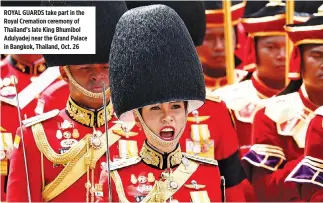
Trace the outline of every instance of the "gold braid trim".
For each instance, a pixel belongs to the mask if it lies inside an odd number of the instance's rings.
[[[100,108],[102,109],[96,111],[88,109],[85,108],[78,105],[73,101],[71,97],[69,97],[69,98],[66,105],[66,109],[69,116],[75,121],[79,123],[88,127],[100,127],[104,125],[105,124],[104,115],[104,108]],[[111,102],[106,106],[107,114],[107,121],[110,121],[113,115],[113,109],[112,102]]]
[[[145,141],[140,152],[140,158],[141,156],[143,162],[149,165],[152,165],[161,169],[169,168],[180,164],[181,163],[182,155],[180,146],[179,146],[172,152],[168,154],[167,155],[166,163],[164,163],[164,159],[165,153],[159,152],[150,146]]]
[[[53,150],[48,142],[44,129],[41,123],[32,126],[32,130],[34,138],[35,141],[37,146],[41,153],[43,153],[47,159],[56,164],[66,164],[79,155],[83,155],[86,152],[83,152],[86,148],[86,143],[88,142],[89,138],[91,135],[89,134],[85,136],[82,140],[80,140],[78,144],[74,146],[65,153],[63,154],[58,154]],[[79,154],[82,152],[84,153],[83,154]]]
[[[77,181],[86,173],[87,173],[88,169],[94,170],[96,166],[97,161],[103,156],[107,149],[106,142],[107,144],[106,138],[106,134],[102,135],[100,139],[102,143],[102,147],[98,149],[92,148],[87,149],[87,144],[89,144],[91,136],[92,135],[88,134],[82,139],[86,143],[84,148],[80,151],[74,159],[72,159],[56,178],[50,183],[47,185],[42,193],[42,196],[45,201],[49,201],[53,199],[63,192]],[[108,139],[109,147],[115,143],[120,139],[120,136],[113,134],[113,130],[121,128],[120,124],[116,124],[110,128],[108,132]],[[134,126],[134,122],[130,126],[129,124],[130,130]]]
[[[65,178],[69,173],[71,170],[75,165],[80,158],[86,153],[87,149],[85,148],[83,148],[77,156],[71,161],[67,164],[67,165],[55,179],[54,181],[45,186],[45,188],[42,193],[42,198],[43,196],[44,201],[49,201],[57,196],[56,194],[52,192]],[[64,190],[68,188],[68,187],[64,189]],[[89,137],[86,138],[89,139]],[[61,190],[60,192],[62,192]]]
[[[152,165],[159,168],[162,168],[163,164],[163,158],[161,154],[156,152],[154,149],[153,151],[150,147],[149,148],[145,142],[140,152],[140,157],[141,157],[143,162],[149,165]]]
[[[184,184],[195,172],[198,168],[200,164],[196,162],[188,159],[189,163],[185,168],[184,164],[180,164],[173,174],[173,180],[175,180],[178,185],[178,189],[170,190],[168,187],[170,180],[166,179],[168,180],[162,181],[163,180],[156,181],[151,192],[140,202],[142,203],[153,202],[163,202],[167,200],[177,192]],[[124,190],[124,189],[121,178],[117,171],[113,171],[111,174],[112,179],[115,183],[116,189],[119,199],[120,202],[124,203],[128,203],[130,202],[126,197]],[[160,197],[161,199],[162,197],[163,201],[161,201]]]

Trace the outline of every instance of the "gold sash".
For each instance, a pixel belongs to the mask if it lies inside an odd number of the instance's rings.
[[[140,202],[142,203],[153,202],[160,202],[157,198],[157,196],[160,196],[159,192],[163,192],[163,197],[164,201],[165,201],[175,194],[185,183],[194,173],[197,169],[199,165],[199,163],[193,161],[188,159],[189,163],[185,168],[184,164],[180,164],[173,174],[173,179],[178,185],[177,189],[170,189],[168,186],[170,182],[169,180],[161,181],[156,181],[151,192]],[[113,171],[112,173],[111,171],[111,176],[114,182],[115,182],[116,188],[120,202],[125,203],[130,203],[130,202],[126,197],[123,186],[121,178],[118,172],[117,171]],[[163,188],[163,191],[161,191],[157,188]]]
[[[99,159],[106,151],[106,143],[105,134],[102,136],[100,138],[103,145],[100,149],[95,149],[91,148],[87,153],[87,149],[86,145],[89,141],[91,137],[91,134],[86,135],[77,145],[73,147],[67,152],[62,155],[55,153],[50,147],[47,140],[42,124],[37,124],[32,127],[33,134],[38,148],[48,159],[54,163],[65,163],[68,161],[66,166],[56,178],[52,182],[45,186],[42,195],[44,201],[49,201],[56,197],[63,192],[74,183],[87,172],[86,160],[89,156],[89,154],[93,154],[92,155],[91,165],[95,165]],[[108,137],[109,147],[122,138],[111,131],[122,128],[120,124],[116,124],[110,128],[108,132]],[[130,129],[133,127],[134,123],[133,124]],[[42,143],[45,144],[45,145],[40,144]],[[68,158],[73,158],[69,160]],[[58,160],[55,159],[58,158]]]

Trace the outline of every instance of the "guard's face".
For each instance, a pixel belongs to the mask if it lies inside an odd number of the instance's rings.
[[[285,59],[286,61],[285,54],[285,45],[286,43],[285,36],[270,36],[266,37],[258,37],[256,46],[257,56],[258,73],[264,77],[265,77],[272,80],[284,80],[285,76]]]
[[[72,75],[76,82],[80,84],[82,87],[91,92],[96,93],[102,93],[103,89],[103,83],[105,83],[108,88],[109,84],[108,64],[90,64],[86,65],[74,65],[69,68]]]
[[[142,108],[142,116],[145,123],[155,135],[159,136],[162,140],[166,141],[170,141],[174,140],[177,134],[185,127],[186,119],[186,112],[184,102],[167,102],[158,104],[149,105]],[[150,137],[147,137],[148,141],[157,148],[155,141],[150,139]]]
[[[323,90],[323,45],[306,45],[303,47],[302,62],[303,65],[302,72],[303,81],[306,86],[311,86],[312,88],[319,89]]]
[[[199,56],[202,63],[207,65],[211,68],[220,69],[225,69],[225,37],[224,28],[222,27],[219,27],[215,28],[207,28],[206,30],[206,34],[202,46],[197,47],[197,51]],[[233,33],[232,37],[233,43],[233,50],[236,45],[236,38],[234,30],[231,32]]]

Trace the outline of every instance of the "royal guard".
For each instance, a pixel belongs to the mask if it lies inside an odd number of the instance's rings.
[[[292,81],[280,95],[269,100],[265,108],[258,111],[254,118],[252,133],[252,146],[250,150],[243,158],[247,162],[251,168],[251,179],[258,198],[262,201],[307,201],[300,195],[298,185],[294,182],[286,182],[286,178],[303,158],[306,137],[306,133],[310,120],[314,117],[314,112],[318,107],[323,105],[322,97],[323,91],[321,72],[322,70],[322,57],[320,53],[322,52],[322,28],[321,30],[322,19],[321,15],[310,19],[304,23],[300,24],[287,25],[285,29],[294,44],[294,48],[291,56],[289,76]]]
[[[285,3],[275,1],[267,3],[266,6],[257,12],[249,15],[242,18],[242,23],[249,36],[246,53],[246,61],[249,62],[250,79],[248,78],[239,83],[224,87],[214,91],[213,94],[220,97],[224,100],[228,107],[233,113],[239,140],[240,152],[241,157],[247,153],[251,146],[251,129],[254,117],[257,111],[264,107],[269,98],[281,92],[285,86],[285,58],[286,35],[284,27],[286,21],[285,8]],[[308,19],[308,17],[301,17],[296,13],[295,20],[299,21]]]
[[[322,167],[323,159],[321,151],[322,147],[323,123],[323,107],[319,107],[315,112],[315,116],[312,120],[307,130],[304,154],[304,158],[294,169],[288,176],[285,181],[302,184],[300,192],[303,201],[323,201],[323,196],[322,189],[323,185],[322,176]],[[288,26],[287,29],[290,33],[290,35],[296,45],[299,45],[301,53],[303,52],[303,57],[308,54],[309,59],[302,59],[313,64],[312,72],[318,76],[313,78],[312,87],[309,89],[315,88],[322,91],[323,87],[322,73],[323,67],[323,6],[321,6],[318,13],[314,14],[314,17],[309,21],[301,25]],[[317,95],[315,102],[323,104],[322,97]],[[303,80],[306,76],[304,72]],[[318,91],[317,94],[321,94]]]
[[[7,202],[45,201],[56,201],[93,202],[104,194],[99,183],[99,177],[101,172],[100,163],[106,160],[107,143],[111,146],[120,139],[120,136],[112,132],[122,130],[120,123],[107,122],[113,118],[112,104],[109,100],[109,87],[108,71],[109,51],[116,24],[127,8],[125,2],[99,2],[52,1],[43,3],[49,6],[96,6],[96,54],[86,55],[52,55],[43,55],[49,66],[58,66],[62,77],[69,85],[71,94],[66,103],[66,108],[61,111],[54,110],[23,121],[24,128],[17,131],[22,142],[16,144],[12,153],[8,186]],[[127,123],[125,128],[131,130],[133,125]],[[109,132],[105,131],[108,126]],[[106,84],[106,92],[104,87]]]
[[[322,174],[322,170],[323,158],[321,153],[322,145],[323,123],[323,107],[319,107],[315,112],[315,117],[311,121],[308,128],[306,135],[306,140],[304,152],[304,159],[300,161],[291,173],[290,173],[286,179],[286,181],[291,182],[295,182],[301,185],[300,188],[300,194],[303,201],[310,202],[323,202],[323,189]]]
[[[41,93],[53,82],[59,77],[59,73],[58,69],[51,69],[47,70],[47,65],[42,55],[36,54],[22,54],[18,55],[12,54],[14,55],[8,55],[4,60],[0,61],[1,65],[0,69],[1,73],[0,82],[0,90],[1,114],[0,131],[2,140],[9,143],[4,143],[6,157],[0,160],[2,164],[1,179],[1,200],[5,201],[6,182],[7,182],[6,178],[8,174],[10,154],[13,146],[13,140],[16,134],[16,130],[19,126],[19,122],[16,98],[17,94],[20,101],[19,105],[23,119],[27,117],[31,117],[44,112],[45,101],[40,98]]]
[[[205,9],[202,1],[181,2],[177,1],[178,2],[166,1],[161,2],[155,1],[144,1],[146,2],[140,1],[139,2],[133,1],[128,1],[127,4],[128,9],[132,9],[137,7],[158,4],[162,4],[168,6],[174,10],[180,17],[184,22],[187,28],[195,46],[200,46],[203,40],[205,33]],[[123,137],[118,141],[118,144],[110,147],[110,152],[112,161],[121,160],[121,159],[130,158],[138,155],[138,148],[142,146],[145,140],[145,136],[137,133],[138,129],[134,126],[134,130],[130,131],[128,129],[124,129],[120,131],[115,131],[113,132]],[[117,122],[124,123],[126,122],[121,121]]]
[[[243,16],[245,4],[247,2],[236,1],[232,1],[232,5],[230,9],[231,13],[226,13],[223,8],[222,1],[206,1],[204,2],[206,10],[205,12],[206,18],[206,32],[203,44],[197,48],[198,53],[202,64],[206,85],[209,89],[214,90],[229,84],[228,77],[231,76],[226,73],[226,60],[230,57],[226,56],[225,47],[232,46],[235,51],[235,59],[234,63],[235,69],[233,73],[233,77],[236,82],[241,81],[246,76],[247,72],[242,70],[243,49],[246,36],[243,26],[240,22],[240,18]],[[231,15],[230,29],[234,29],[231,32],[232,43],[228,44],[224,37],[226,34],[224,19],[225,15]]]
[[[216,160],[185,154],[179,142],[184,131],[188,113],[203,105],[205,98],[205,86],[200,62],[190,35],[185,25],[177,13],[172,9],[164,5],[152,5],[132,9],[125,13],[118,22],[111,48],[109,74],[111,86],[111,94],[115,111],[120,120],[127,122],[133,119],[144,130],[140,132],[145,138],[145,143],[140,147],[139,156],[120,164],[112,162],[109,169],[106,164],[102,166],[109,172],[103,172],[101,180],[112,191],[111,202],[218,202],[222,200],[219,169]],[[107,202],[107,196],[101,200]],[[111,185],[107,184],[110,177]],[[104,191],[109,189],[104,187]]]

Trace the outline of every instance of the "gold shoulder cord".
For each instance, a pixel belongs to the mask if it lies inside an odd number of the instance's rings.
[[[32,130],[34,138],[35,141],[37,146],[41,153],[45,155],[47,159],[56,164],[66,164],[80,154],[81,151],[86,148],[86,144],[88,140],[86,135],[82,140],[80,140],[78,144],[74,146],[64,154],[57,154],[51,147],[48,142],[45,132],[41,123],[32,126]]]
[[[84,140],[84,146],[78,154],[72,159],[68,163],[65,167],[55,179],[44,188],[42,195],[44,201],[50,201],[56,197],[77,181],[81,177],[86,173],[87,181],[85,185],[86,189],[86,202],[90,202],[88,201],[94,202],[95,189],[94,178],[94,172],[97,162],[100,158],[105,153],[106,149],[106,144],[105,136],[101,136],[100,139],[104,146],[99,149],[97,149],[90,147],[90,140],[92,135],[88,134],[81,140]],[[120,136],[113,134],[112,130],[121,128],[119,124],[116,124],[109,129],[109,137],[108,135],[109,142],[109,146],[113,145],[116,142],[120,139]]]
[[[80,158],[86,153],[87,149],[85,148],[83,148],[81,152],[72,160],[67,164],[67,165],[55,179],[55,180],[50,183],[47,185],[45,187],[42,193],[42,198],[43,196],[44,201],[49,201],[58,195],[52,192],[62,181],[68,174]],[[87,138],[89,138],[88,136]]]

